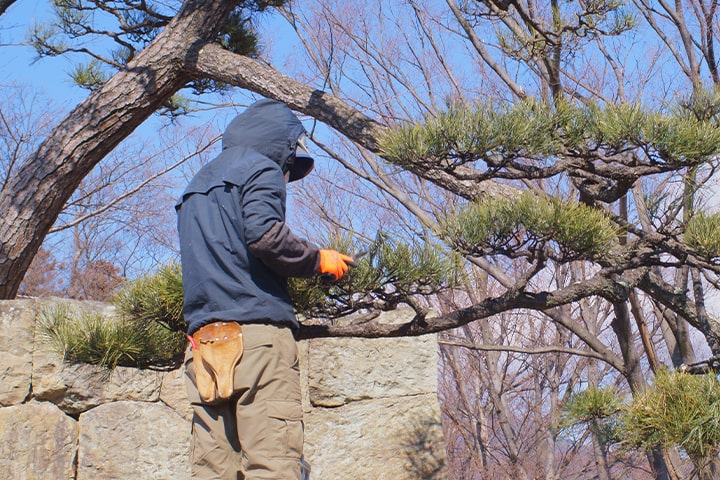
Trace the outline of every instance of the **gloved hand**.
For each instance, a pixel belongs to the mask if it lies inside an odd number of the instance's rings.
[[[339,280],[348,270],[350,266],[356,266],[355,261],[350,257],[334,250],[326,249],[321,249],[319,252],[320,258],[319,273],[330,277],[334,280]]]

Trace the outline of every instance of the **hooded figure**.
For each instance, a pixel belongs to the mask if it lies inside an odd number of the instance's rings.
[[[318,271],[319,248],[293,235],[285,225],[285,173],[289,173],[289,181],[299,180],[313,169],[313,160],[299,141],[307,133],[301,123],[285,104],[269,100],[260,100],[230,122],[222,138],[222,153],[204,166],[191,181],[177,206],[185,299],[184,314],[190,335],[206,324],[219,320],[229,320],[246,322],[265,321],[298,326],[286,287],[286,277],[310,276]]]
[[[337,280],[353,265],[352,259],[333,250],[322,249],[293,234],[285,224],[286,182],[303,178],[313,169],[313,161],[301,141],[306,132],[301,123],[286,105],[272,100],[261,100],[248,108],[231,122],[223,135],[221,153],[201,169],[191,181],[176,206],[184,291],[184,315],[192,347],[185,359],[186,383],[189,399],[193,405],[192,470],[194,479],[300,479],[303,432],[297,352],[293,331],[299,327],[287,289],[287,278],[323,274]],[[235,342],[226,341],[231,330]]]

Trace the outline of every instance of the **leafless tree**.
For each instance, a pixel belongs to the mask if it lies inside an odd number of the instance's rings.
[[[284,12],[307,51],[311,68],[301,68],[307,82],[322,82],[326,89],[357,102],[387,124],[434,113],[446,100],[485,97],[524,99],[533,94],[554,102],[569,97],[584,103],[646,100],[659,106],[680,92],[691,93],[716,83],[713,64],[706,56],[713,50],[715,9],[702,3],[651,6],[637,1],[635,17],[604,3],[594,4],[595,11],[579,11],[587,5],[578,3],[565,10],[556,2],[447,2],[446,10],[431,2],[411,2],[404,8],[381,2],[367,2],[340,9],[338,1],[296,5]],[[650,452],[650,465],[609,451],[592,431],[578,443],[595,446],[585,465],[554,454],[562,443],[553,429],[563,401],[580,388],[611,382],[641,393],[654,370],[665,363],[677,366],[696,362],[687,312],[681,313],[653,295],[650,283],[623,301],[612,302],[583,300],[544,310],[539,323],[555,332],[553,336],[528,337],[519,342],[505,316],[493,317],[493,324],[507,326],[494,336],[488,324],[469,324],[442,341],[446,384],[446,432],[464,452],[453,456],[462,470],[492,476],[492,456],[504,451],[502,476],[559,478],[576,472],[597,471],[601,478],[609,478],[621,471],[642,478],[653,468],[658,478],[674,478],[674,452]],[[372,213],[354,214],[356,219],[394,215],[402,233],[428,239],[437,229],[437,221],[457,203],[451,198],[439,198],[419,186],[417,177],[407,180],[395,167],[376,163],[363,152],[353,154],[340,139],[334,147],[323,146],[329,156],[366,181],[368,191],[344,182],[338,173],[326,179],[329,194],[309,196],[314,213],[339,226],[353,225],[349,218],[339,222],[337,212],[357,212],[357,206],[368,205]],[[610,211],[623,219],[632,214],[646,232],[669,230],[679,211],[686,222],[693,214],[701,187],[715,171],[711,169],[697,180],[693,171],[682,172],[691,180],[671,185],[677,176],[660,176],[636,181],[627,196],[618,196],[607,205]],[[546,415],[535,415],[535,432],[542,431],[546,449],[541,466],[536,453],[533,466],[521,464],[518,434],[511,426],[522,423],[528,409],[503,407],[501,399],[515,388],[526,393],[537,380],[530,375],[512,384],[526,364],[542,364],[531,369],[553,386],[538,402]],[[685,265],[675,269],[655,269],[649,283],[659,282],[665,289],[687,291],[696,305],[703,305],[707,286],[701,270]],[[435,172],[415,172],[423,180],[470,199],[485,194],[492,187],[474,185],[467,189]],[[506,266],[472,258],[495,286],[511,289],[517,280]],[[558,289],[593,277],[581,264],[552,273]],[[660,74],[669,62],[677,62],[688,81],[674,77],[672,86]],[[522,180],[526,188],[552,192],[568,188],[553,182]],[[354,209],[342,205],[329,212],[327,200],[346,190]],[[474,287],[463,297],[466,305],[481,305],[483,288]],[[627,62],[629,50],[643,49],[645,66],[637,68]],[[488,438],[500,432],[502,448],[488,449]],[[521,356],[523,360],[498,368],[498,358]],[[527,313],[520,322],[527,329],[535,315]],[[508,378],[507,391],[497,388],[498,378]],[[648,32],[656,32],[655,42],[647,42]],[[586,452],[575,446],[576,460]],[[446,310],[458,313],[462,302]],[[573,371],[574,377],[563,378],[562,372]],[[706,58],[706,71],[696,56]]]

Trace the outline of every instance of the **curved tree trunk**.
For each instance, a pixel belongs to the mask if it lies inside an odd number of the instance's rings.
[[[0,15],[2,15],[14,2],[15,4],[15,0],[0,0]]]
[[[15,296],[26,271],[48,232],[72,194],[89,171],[176,92],[189,81],[188,72],[183,67],[191,51],[200,47],[215,36],[223,21],[232,8],[233,3],[219,0],[189,0],[166,28],[123,70],[114,75],[102,88],[92,94],[69,114],[43,143],[31,158],[9,179],[0,192],[0,299],[9,299]]]

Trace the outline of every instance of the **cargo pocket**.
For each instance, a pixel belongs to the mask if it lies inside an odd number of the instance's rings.
[[[281,400],[268,400],[266,404],[267,413],[271,427],[271,433],[277,446],[278,456],[289,458],[300,459],[302,455],[303,445],[303,415],[301,403],[295,401]]]

